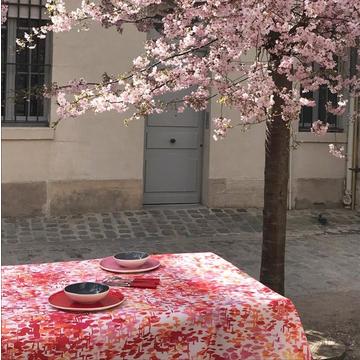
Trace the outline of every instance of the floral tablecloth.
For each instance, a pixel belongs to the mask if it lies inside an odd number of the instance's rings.
[[[217,255],[210,253],[156,255],[162,265],[159,269],[143,276],[159,276],[162,284],[156,289],[119,288],[126,297],[125,303],[113,309],[91,313],[75,313],[58,310],[48,305],[48,296],[71,282],[101,280],[110,274],[99,268],[99,260],[11,266],[2,266],[2,359],[25,359],[29,360],[54,359],[96,360],[103,359],[143,359],[148,360],[197,359],[302,360],[311,358],[302,326],[295,308],[291,301],[273,292]]]

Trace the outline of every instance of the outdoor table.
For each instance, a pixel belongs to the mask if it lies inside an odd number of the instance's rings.
[[[212,253],[154,255],[162,264],[159,269],[142,275],[161,278],[161,285],[156,289],[116,288],[127,297],[120,306],[105,311],[80,313],[61,311],[48,305],[48,296],[72,282],[101,280],[110,274],[99,267],[99,260],[93,260],[10,266],[2,266],[2,359],[69,359],[84,360],[113,359],[144,359],[148,360],[163,359],[204,359],[295,360],[312,359],[301,323],[295,308],[290,300],[275,293],[228,262]]]

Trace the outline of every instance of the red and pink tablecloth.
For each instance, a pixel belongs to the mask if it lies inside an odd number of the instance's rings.
[[[2,359],[25,359],[29,360],[54,359],[96,360],[103,359],[143,359],[148,360],[199,359],[299,360],[312,359],[301,323],[295,308],[291,301],[273,292],[217,255],[210,253],[178,254],[156,255],[163,266],[147,275],[161,277],[161,285],[156,289],[119,288],[127,298],[122,305],[113,309],[91,313],[75,313],[58,310],[48,305],[48,296],[71,282],[101,280],[110,274],[99,268],[99,260],[11,266],[2,266]]]

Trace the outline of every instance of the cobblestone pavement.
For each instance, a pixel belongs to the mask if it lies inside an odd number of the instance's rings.
[[[126,249],[143,249],[151,253],[212,251],[227,259],[253,276],[258,278],[261,249],[261,211],[257,209],[209,209],[204,207],[198,208],[164,208],[73,216],[21,218],[6,218],[2,220],[2,265],[26,263],[61,261],[76,259],[101,258]],[[360,213],[344,210],[328,210],[321,213],[326,220],[326,225],[320,224],[318,217],[320,213],[315,211],[292,211],[288,212],[287,251],[287,277],[292,280],[287,283],[287,290],[293,295],[308,293],[325,289],[330,286],[342,287],[355,268],[360,257]],[[328,274],[328,278],[323,278],[324,271]],[[303,274],[312,274],[309,278]]]
[[[141,249],[154,253],[199,252],[211,251],[216,253],[256,278],[259,274],[261,247],[261,232],[262,222],[261,211],[256,209],[210,209],[203,207],[160,207],[141,210],[72,216],[21,218],[2,218],[2,265],[73,260],[77,259],[100,258],[127,249]],[[306,328],[323,331],[345,342],[349,349],[347,360],[360,359],[360,340],[358,335],[360,319],[360,213],[347,210],[329,210],[323,211],[297,210],[288,212],[286,264],[286,296],[291,298],[297,307]],[[319,219],[320,212],[325,220],[326,224],[320,224]]]
[[[2,236],[5,247],[18,245],[45,244],[80,242],[85,244],[89,241],[99,240],[99,242],[117,239],[155,240],[159,241],[176,238],[216,237],[228,234],[244,236],[261,232],[262,224],[262,218],[261,211],[257,209],[219,209],[197,208],[162,208],[134,211],[126,211],[114,213],[104,213],[73,216],[18,218],[6,218],[2,220]],[[326,218],[327,224],[323,225],[318,221],[319,211],[289,211],[288,216],[288,236],[293,236],[300,232],[304,235],[335,234],[360,232],[360,213],[343,210],[328,210],[320,213]]]

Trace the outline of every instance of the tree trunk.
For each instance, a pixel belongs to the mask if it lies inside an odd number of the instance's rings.
[[[267,122],[266,129],[265,152],[265,173],[264,178],[265,182],[264,197],[263,224],[263,232],[262,255],[260,277],[260,281],[264,284],[280,294],[284,294],[284,282],[285,278],[284,274],[286,227],[287,203],[288,182],[289,174],[289,150],[290,130],[287,122],[283,120],[281,116],[283,100],[279,96],[275,94],[271,120]],[[278,89],[291,89],[291,84],[284,75],[278,74],[275,69],[271,75]]]

